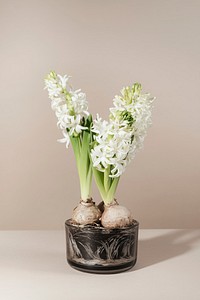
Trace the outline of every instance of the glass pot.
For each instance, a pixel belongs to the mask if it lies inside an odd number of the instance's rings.
[[[134,266],[137,259],[138,237],[139,224],[136,220],[129,226],[123,228],[107,229],[98,225],[74,225],[70,219],[65,222],[67,249],[67,260],[70,266],[81,271],[92,273],[116,273],[128,270]]]

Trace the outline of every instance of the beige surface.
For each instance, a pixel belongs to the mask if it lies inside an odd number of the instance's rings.
[[[5,300],[45,300],[43,299],[53,300],[57,299],[62,300],[94,300],[92,299],[101,300],[103,292],[103,299],[112,299],[119,300],[123,299],[152,300],[172,300],[176,299],[187,300],[196,300],[200,299],[199,279],[200,275],[200,239],[199,230],[163,230],[156,229],[152,230],[141,230],[140,235],[138,261],[134,268],[127,272],[113,275],[99,275],[83,273],[70,268],[65,259],[64,231],[12,231],[0,232],[0,299]]]
[[[24,1],[0,0],[0,33],[1,39],[0,60],[1,64],[0,137],[1,154],[0,159],[0,229],[57,229],[62,228],[64,220],[69,217],[73,208],[79,200],[78,178],[71,148],[67,153],[64,145],[57,144],[56,139],[62,136],[56,125],[56,120],[51,110],[47,94],[43,89],[43,78],[52,68],[62,74],[66,72],[72,76],[73,86],[86,92],[90,105],[90,110],[94,115],[98,112],[105,118],[114,96],[123,86],[138,81],[142,83],[145,90],[157,96],[153,118],[153,124],[145,141],[144,150],[139,153],[122,178],[118,190],[117,199],[131,209],[143,228],[200,228],[200,189],[199,185],[200,173],[200,123],[199,119],[200,103],[199,89],[200,75],[200,1],[166,1],[162,0],[114,1],[70,1],[64,0]],[[98,203],[99,197],[94,186],[93,197]]]

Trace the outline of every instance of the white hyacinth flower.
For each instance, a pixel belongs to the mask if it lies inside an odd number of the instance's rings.
[[[127,157],[127,161],[130,162],[130,160],[134,158],[135,152],[143,146],[144,139],[148,128],[151,124],[151,119],[154,97],[151,97],[149,93],[143,94],[141,92],[142,89],[140,84],[136,83],[131,87],[126,87],[121,90],[121,96],[116,96],[113,100],[114,107],[110,108],[111,115],[110,116],[110,120],[119,124],[125,128],[125,127],[131,131],[132,135],[132,145],[129,153]]]
[[[62,132],[64,137],[65,138],[58,139],[57,141],[61,143],[65,143],[67,149],[70,143],[70,139],[69,136],[67,132],[63,130]]]
[[[141,94],[141,85],[136,83],[131,87],[122,88],[121,96],[115,96],[113,101],[114,107],[110,109],[110,118],[109,122],[101,119],[98,115],[93,125],[92,130],[94,134],[94,145],[91,151],[91,156],[93,163],[93,165],[98,171],[105,172],[108,167],[110,171],[109,177],[119,177],[125,170],[127,166],[134,157],[137,150],[141,148],[146,134],[147,129],[151,123],[151,114],[153,98],[148,94]]]
[[[58,125],[64,134],[64,138],[58,141],[62,141],[66,140],[66,146],[69,147],[69,141],[66,136],[68,133],[68,136],[76,136],[82,132],[82,130],[86,130],[88,127],[84,126],[84,120],[89,117],[88,106],[85,93],[81,92],[81,90],[74,90],[70,87],[69,82],[70,76],[66,75],[62,76],[52,71],[45,80],[45,87],[48,91],[49,97],[51,100],[51,106],[55,113],[58,119],[57,125]]]
[[[131,146],[131,133],[127,130],[110,122],[104,121],[98,117],[94,122],[92,129],[91,131],[95,133],[94,138],[94,145],[91,151],[91,158],[94,166],[98,171],[104,172],[109,166],[110,172],[109,177],[117,177],[121,175],[124,171],[126,167],[126,158]]]
[[[134,158],[137,150],[142,146],[147,129],[151,122],[151,114],[153,98],[148,94],[141,94],[141,85],[136,83],[131,87],[126,87],[122,89],[120,96],[115,96],[113,102],[114,106],[110,110],[110,114],[109,121],[102,120],[97,114],[97,118],[93,123],[92,131],[93,133],[93,141],[91,152],[90,154],[93,165],[93,171],[94,177],[104,203],[108,205],[114,203],[114,199],[119,179],[132,159]]]
[[[123,173],[128,165],[135,156],[137,150],[141,148],[143,144],[147,129],[151,124],[151,117],[152,105],[155,98],[151,97],[150,94],[142,94],[141,90],[141,85],[137,83],[130,87],[125,87],[121,90],[121,94],[114,97],[113,102],[113,106],[110,110],[109,121],[102,120],[99,116],[92,122],[92,117],[88,111],[88,105],[85,94],[80,90],[73,90],[69,83],[70,76],[66,75],[62,76],[51,71],[45,80],[45,87],[48,91],[52,109],[58,119],[57,124],[62,131],[64,137],[57,141],[66,144],[67,148],[71,141],[76,159],[80,181],[81,193],[81,197],[85,202],[89,198],[92,175],[92,165],[93,167],[93,173],[101,195],[103,200],[107,204],[112,203],[120,177]]]
[[[89,129],[91,125],[92,121],[92,117],[88,111],[88,104],[86,99],[86,95],[80,90],[73,90],[69,83],[69,78],[71,77],[66,75],[62,76],[51,71],[45,80],[45,87],[48,91],[49,97],[51,100],[51,107],[55,114],[58,120],[56,125],[61,129],[64,137],[57,141],[65,144],[68,149],[70,142],[73,148],[77,165],[78,172],[80,184],[81,199],[86,202],[91,198],[90,193],[91,189],[92,175],[92,165],[90,161],[89,153],[89,149],[91,138],[91,133]]]

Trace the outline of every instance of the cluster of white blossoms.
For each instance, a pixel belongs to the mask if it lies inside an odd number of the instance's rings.
[[[62,77],[61,75],[57,74],[53,71],[49,73],[49,74],[45,80],[45,87],[48,91],[49,97],[51,100],[51,106],[55,113],[58,119],[57,125],[61,128],[64,138],[58,140],[59,142],[66,143],[66,147],[68,147],[70,142],[70,136],[76,136],[84,130],[88,128],[84,126],[84,121],[89,115],[88,109],[88,105],[85,93],[81,92],[81,90],[73,90],[69,83],[68,83],[70,76],[65,75]]]
[[[97,120],[95,120],[92,129],[94,133],[94,143],[93,148],[91,151],[91,157],[93,162],[93,166],[97,168],[98,170],[103,172],[108,168],[110,168],[110,177],[118,177],[125,171],[126,167],[134,157],[137,150],[142,146],[147,129],[151,123],[151,117],[152,105],[154,98],[149,95],[151,94],[141,94],[141,85],[137,83],[130,87],[126,87],[121,90],[121,95],[114,98],[113,101],[114,107],[110,108],[110,115],[109,122],[103,120],[97,116]]]
[[[110,177],[116,177],[120,176],[123,172],[126,166],[126,158],[131,146],[131,132],[121,127],[117,123],[104,121],[98,116],[97,117],[93,124],[92,131],[94,134],[94,145],[91,151],[91,157],[94,167],[103,173],[109,166]]]
[[[125,170],[130,161],[134,158],[136,151],[142,147],[147,129],[151,123],[151,117],[152,105],[154,98],[147,94],[141,94],[141,84],[136,83],[130,87],[125,87],[121,90],[121,94],[116,96],[113,100],[113,106],[110,111],[109,121],[102,120],[97,114],[97,120],[94,120],[91,132],[94,142],[91,148],[91,157],[93,165],[96,169],[102,172],[108,171],[111,177],[119,177]],[[62,76],[52,71],[45,80],[45,87],[48,91],[49,97],[51,100],[51,106],[55,113],[58,119],[57,125],[61,128],[64,137],[58,141],[66,144],[68,148],[70,141],[70,136],[76,137],[84,130],[88,129],[86,125],[86,121],[89,115],[87,102],[85,93],[80,90],[73,90],[69,83],[70,76],[66,75]]]

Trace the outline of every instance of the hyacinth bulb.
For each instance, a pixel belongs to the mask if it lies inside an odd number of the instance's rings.
[[[113,228],[120,228],[128,226],[133,222],[133,219],[130,211],[125,207],[120,205],[116,202],[115,202],[110,205],[105,205],[104,207],[104,211],[101,218],[101,223],[103,227],[112,229]]]
[[[81,201],[78,206],[74,209],[72,217],[72,219],[75,224],[82,225],[86,225],[93,224],[99,221],[99,220],[101,216],[101,212],[92,200],[90,200],[86,202],[85,201]]]

